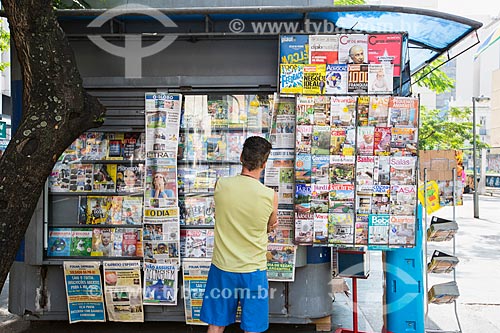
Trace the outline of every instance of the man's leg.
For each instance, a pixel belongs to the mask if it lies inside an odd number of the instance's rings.
[[[223,326],[209,325],[208,328],[207,333],[223,333],[225,326]]]

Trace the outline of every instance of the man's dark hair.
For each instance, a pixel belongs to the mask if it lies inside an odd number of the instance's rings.
[[[244,167],[251,171],[256,169],[262,166],[266,162],[270,152],[272,145],[265,139],[256,135],[251,137],[247,138],[243,146],[243,150],[241,156],[241,161]]]

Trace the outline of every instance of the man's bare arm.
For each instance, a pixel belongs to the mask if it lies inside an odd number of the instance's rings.
[[[267,232],[269,232],[276,228],[278,225],[278,218],[277,220],[278,212],[278,194],[276,191],[274,194],[273,211],[269,218],[267,228]]]

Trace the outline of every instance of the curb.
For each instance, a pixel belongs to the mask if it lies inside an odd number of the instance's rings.
[[[7,313],[7,318],[2,319],[2,321],[0,324],[0,333],[20,333],[26,331],[30,326],[30,321],[25,320],[21,317],[13,314]]]

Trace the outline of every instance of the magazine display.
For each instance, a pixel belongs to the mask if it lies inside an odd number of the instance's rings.
[[[392,94],[395,87],[393,87],[394,78],[401,75],[401,63],[403,43],[403,34],[395,34],[382,33],[378,34],[338,34],[322,35],[318,34],[302,35],[280,35],[280,73],[279,78],[280,93],[317,95],[362,94]]]
[[[299,125],[296,134],[295,159],[295,194],[294,199],[295,221],[295,244],[305,244],[339,246],[368,245],[370,249],[385,250],[392,248],[415,246],[415,228],[417,201],[416,156],[416,128],[410,127],[418,116],[418,105],[414,104],[415,99],[399,97],[394,102],[392,96],[299,96],[297,98],[297,121],[313,125]],[[403,117],[396,117],[389,112],[397,106],[407,106]],[[324,103],[330,97],[329,127],[323,122],[328,111]],[[309,152],[309,137],[311,141]],[[411,120],[406,119],[410,114]]]

